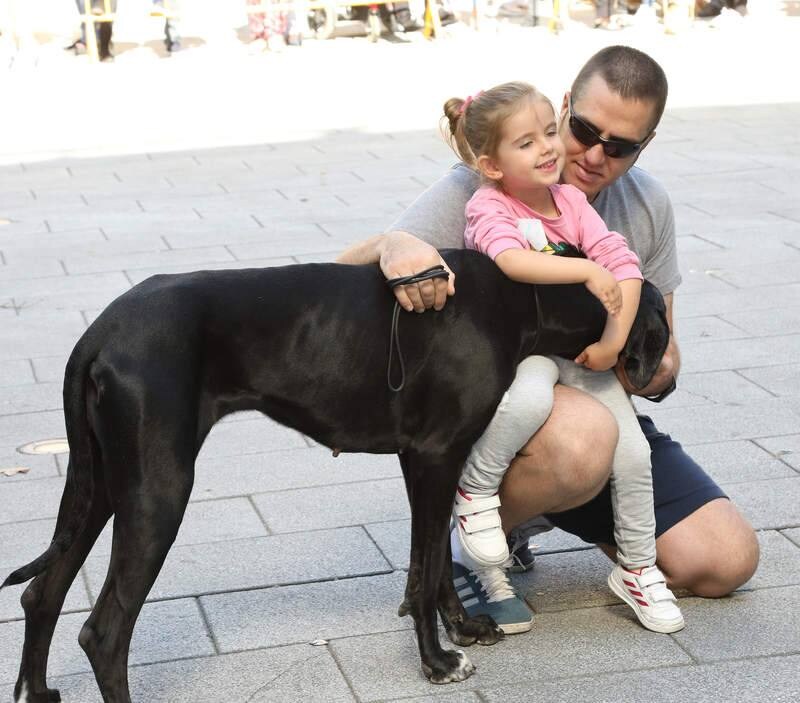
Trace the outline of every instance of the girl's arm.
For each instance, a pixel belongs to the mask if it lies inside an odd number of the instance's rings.
[[[620,287],[612,274],[601,266],[587,259],[557,256],[526,249],[511,248],[501,251],[495,258],[495,262],[505,275],[517,282],[540,284],[567,283],[584,283],[587,287],[605,306],[611,318],[619,313],[622,302]]]
[[[620,282],[619,286],[622,291],[622,306],[619,315],[615,316],[609,315],[601,339],[597,343],[589,345],[574,361],[596,371],[611,369],[615,365],[628,337],[638,309],[641,289],[641,279],[627,279]]]

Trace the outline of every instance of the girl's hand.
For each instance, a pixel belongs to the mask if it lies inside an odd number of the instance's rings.
[[[575,358],[574,362],[595,371],[603,371],[612,368],[617,362],[619,355],[619,350],[610,347],[599,342],[587,346],[588,347]]]
[[[604,306],[609,314],[616,316],[619,314],[622,304],[622,295],[618,283],[612,274],[600,265],[593,265],[589,274],[585,282],[587,288]]]

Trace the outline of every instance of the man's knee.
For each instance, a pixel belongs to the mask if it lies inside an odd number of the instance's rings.
[[[706,504],[659,537],[657,541],[658,562],[672,587],[688,589],[696,595],[704,597],[721,597],[727,595],[748,581],[754,574],[759,563],[760,550],[755,532],[730,501],[721,497]]]
[[[525,466],[532,472],[546,470],[564,491],[565,496],[599,491],[608,479],[618,436],[617,425],[611,413],[601,404],[582,392],[559,385],[555,390],[555,399],[552,413],[543,427],[520,451],[520,465]]]

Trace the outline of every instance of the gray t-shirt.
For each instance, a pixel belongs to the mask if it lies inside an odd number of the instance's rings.
[[[643,275],[665,295],[674,291],[681,282],[681,276],[678,270],[673,209],[667,193],[658,181],[638,167],[634,167],[598,195],[592,205],[610,229],[623,235],[640,260]],[[464,248],[465,212],[465,205],[480,185],[479,174],[462,163],[458,163],[420,195],[392,224],[387,231],[402,230],[410,233],[438,248]]]

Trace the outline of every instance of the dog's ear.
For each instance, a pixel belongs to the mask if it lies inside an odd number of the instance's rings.
[[[631,331],[622,353],[625,372],[631,384],[636,388],[644,388],[649,384],[656,372],[669,343],[669,327],[666,315],[666,307],[661,293],[650,282],[644,281],[642,287],[639,306]]]

